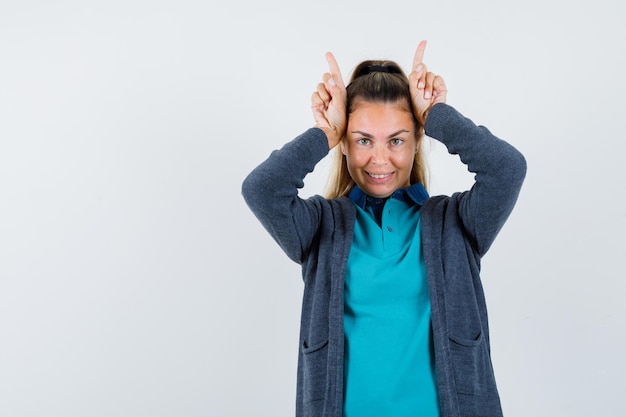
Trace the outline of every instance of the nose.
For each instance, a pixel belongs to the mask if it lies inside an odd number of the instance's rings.
[[[371,161],[373,164],[382,165],[386,164],[388,160],[388,156],[386,147],[384,146],[380,146],[383,144],[377,144],[372,148]]]

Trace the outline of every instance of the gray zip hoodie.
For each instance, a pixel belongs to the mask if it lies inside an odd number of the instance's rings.
[[[447,104],[436,104],[429,113],[425,128],[426,135],[443,143],[451,154],[457,154],[475,176],[475,182],[470,190],[447,196],[431,196],[421,209],[423,251],[430,291],[437,384],[442,417],[494,417],[503,416],[491,361],[487,310],[479,273],[481,257],[486,253],[514,207],[526,173],[526,160],[515,148],[493,135],[484,127],[478,126]],[[329,151],[326,137],[321,129],[312,128],[274,152],[243,181],[242,192],[246,202],[262,224],[290,258],[301,265],[304,285],[297,378],[296,417],[338,417],[342,416],[344,339],[343,328],[343,296],[345,269],[353,236],[356,208],[347,196],[331,200],[316,196],[306,199],[298,198],[298,189],[304,186],[303,179]]]

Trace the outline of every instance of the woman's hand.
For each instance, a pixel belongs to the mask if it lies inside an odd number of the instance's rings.
[[[426,67],[422,61],[426,44],[425,40],[418,45],[414,58],[413,65],[413,70],[409,76],[410,93],[412,98],[413,113],[422,126],[425,126],[428,113],[434,104],[439,103],[445,103],[447,91],[443,78],[431,72],[428,72]]]
[[[316,126],[324,131],[328,139],[329,149],[337,145],[344,136],[347,122],[346,107],[347,96],[346,89],[339,67],[332,53],[327,52],[326,57],[331,72],[323,74],[323,82],[318,84],[317,89],[313,94],[311,100],[311,106]]]

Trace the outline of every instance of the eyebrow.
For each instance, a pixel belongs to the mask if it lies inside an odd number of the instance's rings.
[[[361,131],[355,130],[357,131],[352,131],[351,133],[355,134],[359,134],[368,138],[374,138],[374,136],[368,133]],[[389,135],[387,138],[392,138],[400,134],[401,133],[410,133],[408,130],[402,129]]]

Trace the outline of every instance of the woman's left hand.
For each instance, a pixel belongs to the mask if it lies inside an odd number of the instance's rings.
[[[413,70],[409,76],[410,93],[412,98],[413,113],[422,126],[425,125],[429,110],[437,103],[445,103],[447,92],[446,86],[442,77],[428,71],[426,66],[423,62],[423,57],[427,42],[424,39],[418,46],[414,57],[413,66]]]

